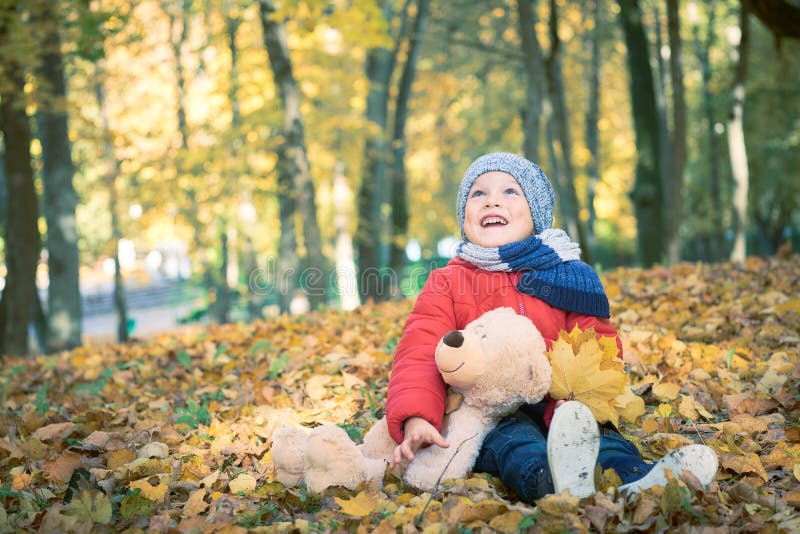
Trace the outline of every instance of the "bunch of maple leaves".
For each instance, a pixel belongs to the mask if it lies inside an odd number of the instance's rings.
[[[320,495],[274,483],[269,445],[272,431],[282,424],[340,423],[356,440],[381,416],[392,355],[411,305],[408,301],[365,306],[349,313],[330,311],[270,319],[251,324],[206,327],[118,345],[90,346],[58,355],[2,360],[0,432],[0,532],[203,532],[372,530],[394,532],[473,530],[516,531],[662,531],[691,524],[735,532],[800,530],[800,359],[800,257],[749,259],[743,264],[698,264],[648,270],[618,269],[602,277],[612,304],[612,320],[623,338],[624,364],[616,358],[617,348],[583,331],[564,332],[549,353],[554,367],[553,396],[586,401],[600,420],[614,420],[650,461],[683,444],[702,441],[719,453],[720,471],[711,488],[700,488],[690,476],[636,495],[620,495],[615,488],[619,481],[613,471],[597,472],[598,493],[581,501],[566,494],[549,496],[531,505],[518,502],[497,479],[481,474],[443,483],[433,495],[408,488],[388,471],[383,488],[365,487],[353,492],[334,488]],[[593,374],[575,372],[575,366],[594,369]]]

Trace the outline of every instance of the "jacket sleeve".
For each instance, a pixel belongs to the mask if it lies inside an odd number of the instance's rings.
[[[396,443],[402,442],[404,434],[403,425],[408,418],[416,416],[424,418],[441,432],[446,396],[445,385],[434,359],[435,349],[444,334],[456,328],[452,298],[450,294],[449,279],[439,270],[435,270],[430,275],[405,325],[404,330],[396,351],[387,394],[386,417],[390,434]]]

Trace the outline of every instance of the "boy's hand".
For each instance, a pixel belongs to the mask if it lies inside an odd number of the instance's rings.
[[[391,464],[391,468],[399,465],[404,457],[410,461],[413,461],[415,452],[424,445],[431,444],[446,448],[450,446],[432,424],[420,417],[411,417],[404,423],[404,440],[395,449]]]

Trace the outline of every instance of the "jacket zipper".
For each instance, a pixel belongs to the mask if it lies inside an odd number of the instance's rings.
[[[517,292],[518,311],[519,315],[525,316],[525,311],[523,299],[521,293]],[[510,273],[511,280],[515,288],[519,280],[519,273]]]

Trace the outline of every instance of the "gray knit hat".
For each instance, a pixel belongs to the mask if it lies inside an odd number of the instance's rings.
[[[553,213],[555,198],[552,185],[542,170],[534,163],[523,157],[510,153],[498,152],[484,155],[472,162],[465,172],[458,190],[457,203],[457,216],[462,238],[466,240],[463,227],[464,223],[465,209],[469,192],[476,179],[483,174],[493,171],[500,171],[510,174],[519,184],[525,196],[529,206],[536,233],[540,233],[551,227],[553,219]]]

